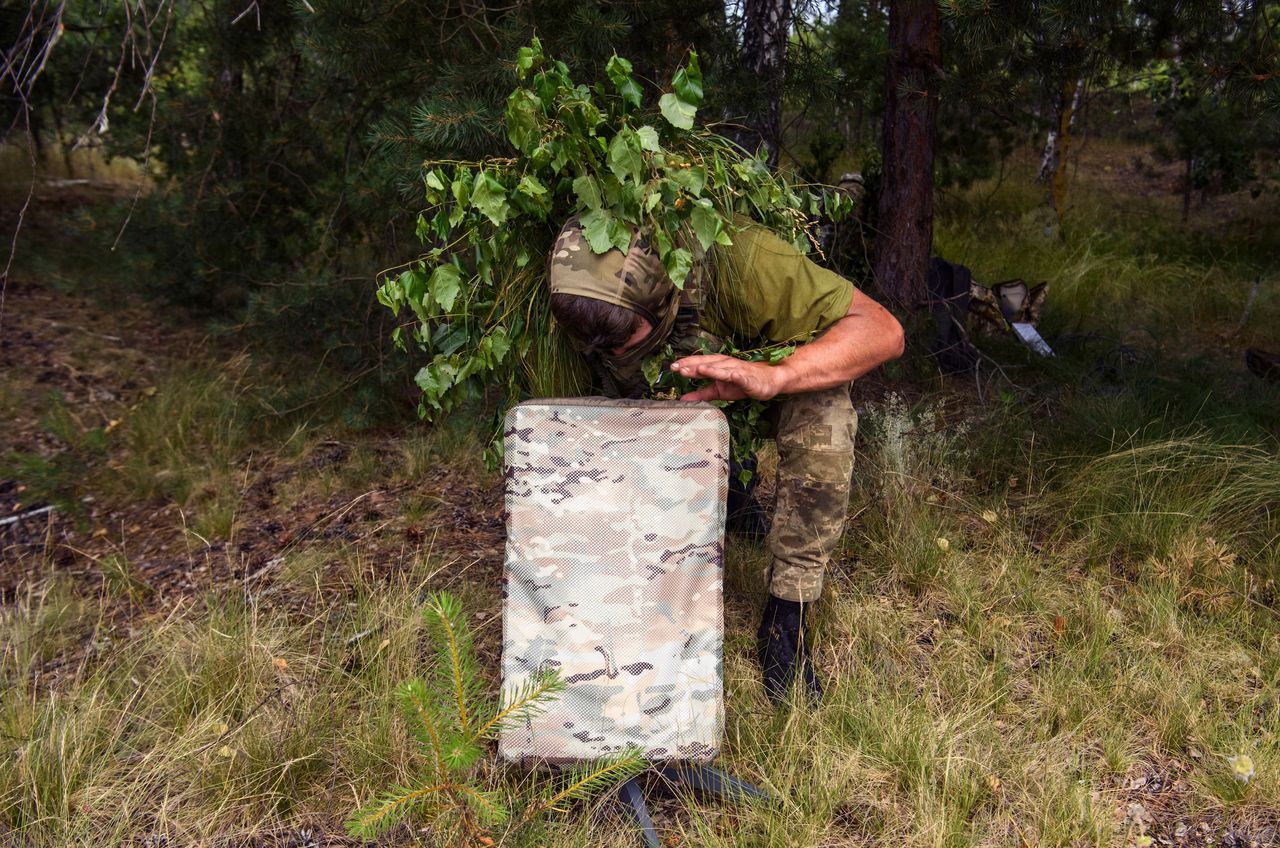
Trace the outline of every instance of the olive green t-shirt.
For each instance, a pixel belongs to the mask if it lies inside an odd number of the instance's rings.
[[[766,228],[746,221],[739,222],[748,225],[733,235],[733,246],[716,248],[715,278],[701,322],[706,331],[742,342],[761,340],[776,343],[806,340],[846,315],[852,301],[854,288],[851,282],[815,263]]]

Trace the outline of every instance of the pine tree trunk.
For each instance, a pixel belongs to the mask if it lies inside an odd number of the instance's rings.
[[[890,51],[886,84],[886,104],[883,127],[883,179],[878,211],[880,233],[876,240],[875,277],[881,291],[893,306],[914,312],[927,302],[925,275],[931,251],[935,132],[938,98],[936,88],[940,56],[938,5],[932,0],[895,0],[890,9],[889,45]]]
[[[744,24],[741,62],[744,68],[760,85],[763,99],[750,119],[753,141],[765,145],[768,165],[775,169],[778,163],[781,128],[782,96],[786,65],[786,53],[793,10],[792,0],[744,0]]]

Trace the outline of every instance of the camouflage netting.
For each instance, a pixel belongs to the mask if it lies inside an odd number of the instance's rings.
[[[721,411],[709,405],[678,402],[572,399],[522,403],[508,412],[504,436],[508,538],[506,550],[503,661],[504,688],[519,688],[542,670],[557,668],[568,688],[547,710],[502,733],[499,753],[507,761],[561,763],[596,759],[635,747],[654,760],[708,761],[718,753],[723,724],[722,647],[722,565],[729,427]]]

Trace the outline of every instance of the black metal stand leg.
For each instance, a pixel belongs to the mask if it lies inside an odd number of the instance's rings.
[[[647,848],[661,848],[661,844],[657,834],[645,800],[638,785],[638,777],[633,777],[622,784],[619,788],[619,798],[634,818],[640,830],[642,839]]]
[[[657,773],[667,780],[686,786],[700,794],[731,802],[772,801],[773,797],[761,789],[707,765],[669,764],[656,767]],[[620,785],[618,792],[619,798],[638,825],[645,848],[662,848],[644,797],[640,790],[638,775]]]
[[[711,766],[696,764],[672,764],[661,767],[660,773],[668,779],[687,786],[699,793],[727,801],[739,802],[756,800],[765,801],[772,800],[772,796],[757,787],[723,772]]]

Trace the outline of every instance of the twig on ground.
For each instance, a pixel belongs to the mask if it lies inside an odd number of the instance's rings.
[[[1,519],[0,520],[0,526],[4,526],[15,523],[21,520],[32,517],[49,513],[54,510],[54,506],[46,506]]]

